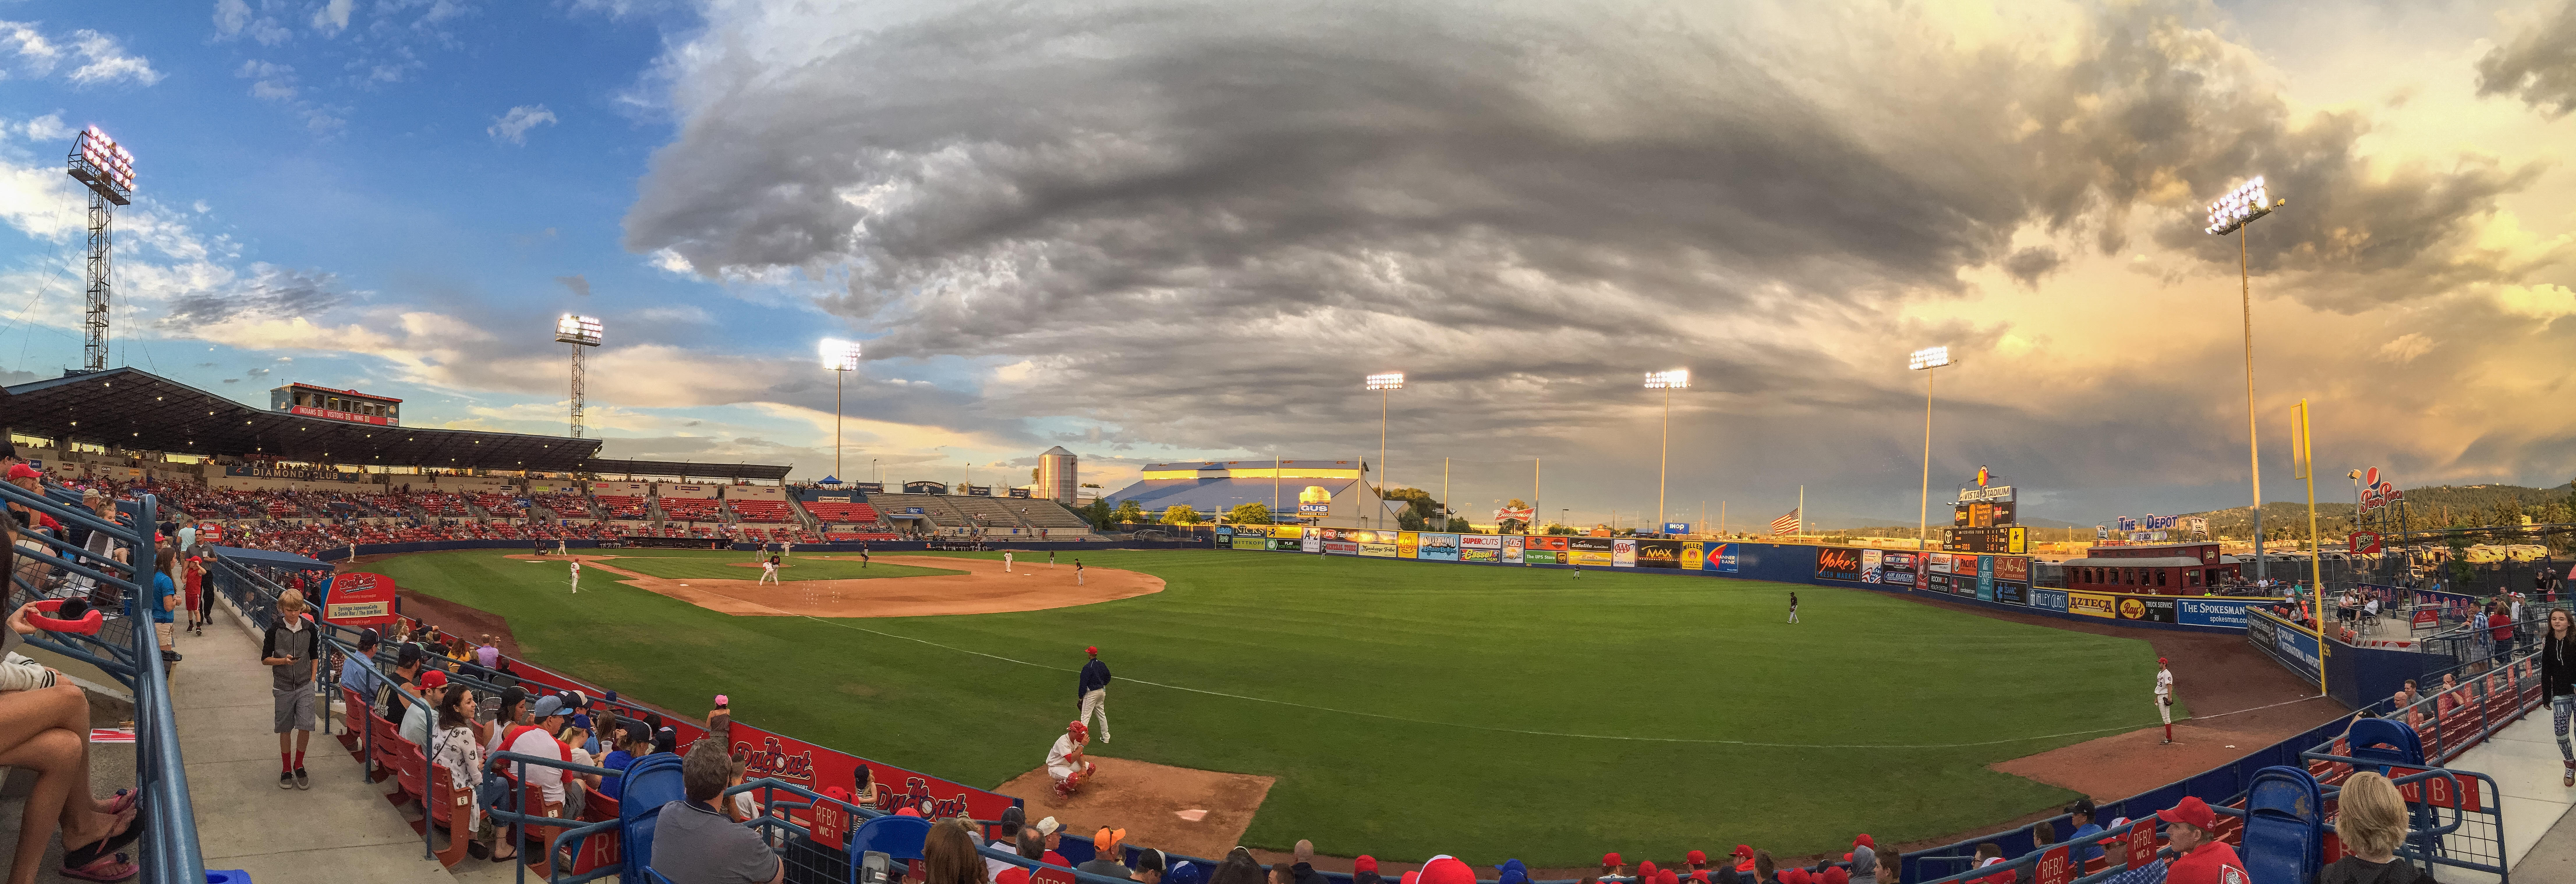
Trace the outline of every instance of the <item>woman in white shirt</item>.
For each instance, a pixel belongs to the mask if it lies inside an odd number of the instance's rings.
[[[474,720],[478,710],[472,690],[463,684],[446,686],[437,701],[438,730],[428,748],[432,761],[446,770],[454,787],[471,793],[482,780],[481,772],[488,754],[479,740]],[[478,839],[487,835],[479,804],[468,800],[464,806],[469,830],[475,832]],[[494,861],[514,859],[516,855],[515,845],[504,845],[510,851]],[[488,854],[488,850],[477,850],[478,855]]]

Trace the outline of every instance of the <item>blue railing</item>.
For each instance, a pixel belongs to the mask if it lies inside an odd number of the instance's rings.
[[[18,535],[42,549],[19,548],[16,554],[86,578],[128,600],[121,630],[105,630],[99,638],[53,634],[28,638],[30,643],[97,666],[130,690],[134,696],[137,783],[143,809],[136,824],[144,827],[139,850],[140,880],[148,884],[201,884],[206,878],[166,674],[152,621],[151,606],[158,603],[145,563],[156,561],[159,503],[153,495],[142,494],[115,520],[78,507],[78,498],[59,486],[42,495],[0,482],[0,503],[18,504],[66,526],[100,532],[131,550],[129,563],[78,548],[38,528]],[[12,604],[42,598],[43,590],[12,570]]]

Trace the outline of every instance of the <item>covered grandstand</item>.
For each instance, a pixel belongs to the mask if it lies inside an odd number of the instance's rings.
[[[1185,505],[1211,519],[1245,503],[1262,503],[1282,523],[1301,516],[1310,524],[1357,528],[1382,517],[1388,525],[1394,522],[1396,510],[1379,497],[1377,489],[1362,479],[1369,468],[1362,460],[1241,460],[1145,464],[1139,481],[1104,498],[1114,508],[1132,500],[1147,513],[1158,515],[1173,505]]]

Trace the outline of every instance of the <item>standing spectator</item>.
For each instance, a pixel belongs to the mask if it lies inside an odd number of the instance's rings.
[[[2316,884],[2433,884],[2434,877],[2395,858],[2394,851],[2405,839],[2409,818],[2403,799],[2390,781],[2379,773],[2364,770],[2353,774],[2342,786],[2337,832],[2345,849],[2344,857],[2317,872]]]
[[[2090,798],[2081,798],[2067,809],[2073,829],[2068,840],[2073,843],[2070,853],[2079,877],[2086,863],[2101,859],[2104,855],[2103,848],[2090,840],[2103,835],[2103,828],[2095,823],[2096,807]],[[1855,870],[1861,868],[1856,854],[1855,859]]]
[[[1106,743],[1110,741],[1105,709],[1105,691],[1111,680],[1110,670],[1098,657],[1097,646],[1085,647],[1088,659],[1079,672],[1077,693],[1078,707],[1077,722],[1087,725],[1097,716],[1100,742]]]
[[[649,865],[676,884],[778,884],[785,879],[785,864],[756,831],[732,821],[722,808],[722,792],[741,780],[744,762],[729,755],[722,741],[705,740],[695,743],[683,761],[682,773],[685,798],[666,803],[659,813]]]
[[[2494,659],[2500,663],[2509,660],[2514,647],[2513,619],[2506,611],[2504,603],[2500,601],[2491,604],[2487,620],[2494,649]]]
[[[1101,827],[1092,839],[1096,857],[1075,867],[1080,872],[1106,877],[1124,879],[1133,878],[1130,872],[1120,860],[1123,854],[1122,842],[1126,834],[1125,830]]]
[[[1874,840],[1868,833],[1861,833],[1856,838],[1848,858],[1851,866],[1850,879],[1855,884],[1875,884],[1874,874],[1876,866]]]
[[[500,655],[496,637],[490,634],[485,634],[479,646],[475,651],[476,662],[486,670],[497,669]]]
[[[182,567],[183,583],[188,608],[190,612],[188,627],[193,634],[202,635],[204,626],[212,617],[214,589],[204,584],[206,572],[201,556],[192,554],[187,556]],[[191,527],[182,531],[193,531]]]
[[[181,552],[193,556],[195,552],[197,532],[194,519],[183,514],[178,521],[179,527],[176,534]]]
[[[271,667],[275,730],[279,738],[281,761],[279,788],[310,789],[310,780],[302,762],[315,724],[315,693],[313,684],[318,674],[318,631],[308,620],[303,596],[290,589],[278,597],[276,623],[266,632],[261,653],[262,663]]]
[[[2488,615],[2492,608],[2492,603],[2474,607],[2467,617],[2467,624],[2473,647],[2472,661],[2479,664],[2481,672],[2494,654],[2491,628],[2486,628],[2489,626]]]
[[[175,546],[160,545],[155,556],[155,568],[150,581],[153,597],[149,602],[154,632],[158,646],[164,654],[165,671],[175,667],[175,661],[169,654],[175,646],[176,612],[181,603],[175,577],[178,571],[178,555]]]
[[[2553,732],[2564,763],[2563,786],[2576,787],[2576,748],[2571,748],[2570,737],[2571,716],[2576,716],[2576,616],[2564,609],[2551,609],[2539,643],[2544,697],[2551,707]]]

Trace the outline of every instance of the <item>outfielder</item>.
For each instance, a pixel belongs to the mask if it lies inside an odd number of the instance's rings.
[[[581,561],[576,558],[570,560],[570,586],[573,593],[578,594],[578,584],[582,568]]]
[[[1089,659],[1080,671],[1078,683],[1078,717],[1075,724],[1086,726],[1097,716],[1100,738],[1104,744],[1111,739],[1105,711],[1105,691],[1112,678],[1108,667],[1098,659],[1096,646],[1085,648]]]
[[[1792,624],[1799,623],[1798,614],[1798,598],[1794,591],[1790,593],[1789,602],[1789,615],[1786,622]]]
[[[2164,738],[2161,744],[2168,745],[2173,744],[2171,722],[2171,714],[2173,683],[2173,677],[2167,666],[2167,659],[2160,657],[2158,661],[2159,666],[2154,689],[2156,707],[2164,726]]]
[[[777,558],[773,557],[769,560],[762,562],[763,574],[760,580],[760,584],[779,584],[778,565]]]
[[[1059,799],[1070,798],[1096,770],[1096,766],[1085,760],[1082,747],[1088,740],[1088,730],[1081,721],[1069,723],[1066,733],[1057,738],[1047,755],[1046,768],[1054,783],[1055,796]]]

